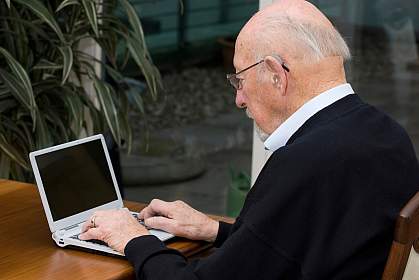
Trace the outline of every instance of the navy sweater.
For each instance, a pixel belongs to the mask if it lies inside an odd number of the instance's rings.
[[[396,216],[406,202],[419,190],[419,167],[412,145],[404,129],[387,116],[361,101],[357,95],[349,95],[320,111],[306,122],[291,138],[286,145],[275,151],[263,168],[254,186],[249,193],[244,206],[234,225],[221,223],[215,246],[219,247],[211,256],[188,263],[177,251],[168,249],[157,238],[150,236],[139,237],[130,241],[125,248],[125,254],[134,267],[138,279],[292,279],[380,279],[391,244]]]

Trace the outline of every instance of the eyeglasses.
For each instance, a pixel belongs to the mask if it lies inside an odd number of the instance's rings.
[[[266,60],[264,59],[261,60],[236,73],[228,74],[226,75],[227,79],[230,83],[235,89],[235,90],[239,90],[242,88],[242,84],[241,81],[245,79],[239,78],[236,76],[260,64]],[[275,55],[274,57],[280,62],[282,67],[285,71],[290,72],[290,71],[289,67],[285,64],[279,56]]]

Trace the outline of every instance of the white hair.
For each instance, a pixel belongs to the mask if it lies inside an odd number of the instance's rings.
[[[349,48],[339,32],[333,27],[329,27],[307,22],[301,22],[286,15],[282,15],[280,16],[268,16],[264,18],[259,34],[261,37],[258,44],[264,53],[263,55],[268,55],[272,54],[267,52],[274,52],[275,45],[278,44],[278,38],[285,40],[293,40],[298,44],[298,48],[304,47],[302,56],[305,58],[313,58],[316,62],[323,58],[335,56],[341,56],[344,61],[350,60],[351,56]],[[260,52],[257,56],[262,55]]]

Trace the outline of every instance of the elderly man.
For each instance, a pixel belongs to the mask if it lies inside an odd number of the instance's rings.
[[[81,239],[101,239],[117,250],[124,252],[129,261],[134,265],[137,277],[145,279],[380,279],[391,243],[395,218],[400,209],[419,188],[419,167],[411,142],[403,129],[388,117],[360,99],[346,82],[343,64],[350,56],[347,45],[326,17],[310,3],[300,0],[285,0],[276,2],[253,16],[240,32],[236,44],[234,62],[237,73],[227,77],[236,90],[236,104],[253,118],[266,148],[273,152],[247,197],[245,204],[234,225],[215,221],[182,202],[168,202],[154,200],[139,214],[147,226],[162,229],[179,236],[214,242],[218,249],[209,257],[188,263],[176,251],[166,248],[164,244],[154,237],[125,210],[94,213],[95,227],[86,222]]]

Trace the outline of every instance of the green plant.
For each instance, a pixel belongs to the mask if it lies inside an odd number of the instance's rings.
[[[227,215],[231,217],[237,217],[242,209],[245,199],[251,187],[251,178],[246,172],[242,171],[237,172],[230,168],[230,178],[231,182],[228,190],[227,205]]]
[[[152,62],[146,46],[140,21],[132,5],[126,0],[0,0],[0,178],[27,180],[30,168],[27,155],[31,151],[78,138],[83,132],[89,134],[110,131],[117,144],[121,144],[123,138],[130,150],[132,135],[127,112],[131,109],[143,110],[141,94],[130,89],[121,73],[130,58],[134,60],[143,74],[152,95],[155,96],[161,85],[160,74]],[[108,63],[83,51],[80,46],[87,40],[92,40],[100,46]],[[113,11],[119,7],[124,10],[128,18],[129,26],[124,25]],[[93,83],[93,89],[90,93],[83,84],[86,79]],[[117,57],[117,48],[121,53],[120,46],[126,46],[121,57]],[[108,76],[107,82],[101,78],[103,72]],[[98,73],[96,65],[101,65],[102,73]]]

